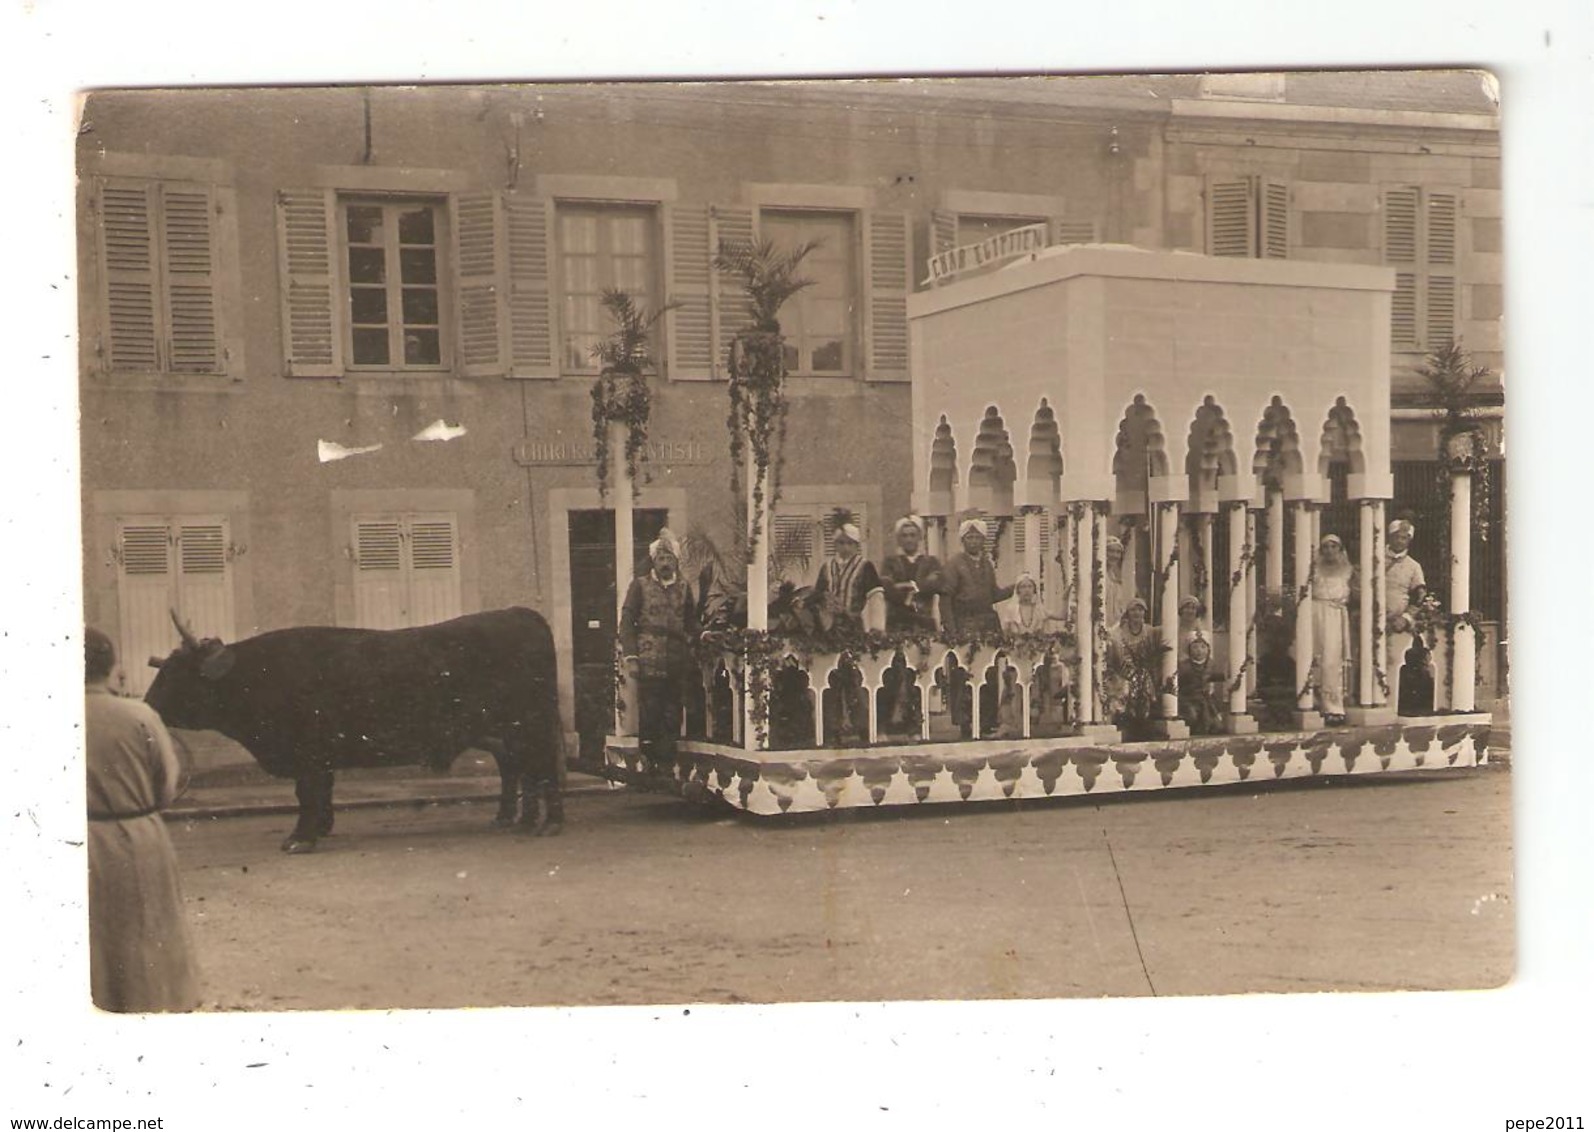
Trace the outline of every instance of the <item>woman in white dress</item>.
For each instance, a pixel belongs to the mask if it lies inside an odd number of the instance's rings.
[[[1351,660],[1351,635],[1349,605],[1356,588],[1356,577],[1339,536],[1328,534],[1321,541],[1314,580],[1311,607],[1318,674],[1317,702],[1327,724],[1336,727],[1345,723],[1345,692]]]

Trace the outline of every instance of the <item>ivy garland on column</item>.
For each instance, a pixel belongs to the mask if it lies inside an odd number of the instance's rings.
[[[1378,583],[1385,553],[1383,523],[1378,500],[1362,500],[1361,507],[1372,509],[1373,520],[1370,526],[1373,533],[1372,544],[1372,554],[1375,572],[1375,584],[1371,585],[1372,605],[1370,612],[1372,635],[1372,660],[1375,680],[1381,699],[1386,702],[1389,694],[1388,678],[1384,663],[1386,628],[1386,613],[1384,609],[1384,586]]]
[[[614,422],[625,426],[624,462],[632,485],[633,498],[639,496],[651,417],[652,395],[647,373],[655,364],[649,350],[649,334],[663,314],[678,304],[669,303],[648,314],[626,291],[606,287],[599,301],[616,323],[615,329],[592,349],[592,355],[603,367],[591,390],[591,413],[600,498],[606,499],[612,455],[609,449],[609,425]]]
[[[1229,608],[1233,607],[1234,599],[1251,570],[1254,553],[1252,543],[1248,540],[1243,542],[1240,550],[1238,567],[1230,573],[1228,598]],[[1227,685],[1227,692],[1231,695],[1239,689],[1254,661],[1254,649],[1251,643],[1257,620],[1257,611],[1253,611],[1244,629],[1247,638],[1246,657]],[[1238,631],[1237,627],[1231,625],[1228,632]]]
[[[735,280],[746,298],[749,327],[737,333],[728,351],[729,407],[726,423],[729,436],[732,494],[740,503],[744,459],[750,445],[755,477],[746,548],[747,560],[751,564],[764,517],[777,504],[787,416],[785,341],[777,316],[784,302],[815,282],[798,274],[802,261],[819,246],[819,241],[807,241],[792,249],[781,249],[768,239],[754,242],[723,241],[713,261],[715,269]]]

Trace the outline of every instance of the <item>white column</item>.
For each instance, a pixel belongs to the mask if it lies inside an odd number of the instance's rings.
[[[1100,722],[1094,677],[1096,636],[1091,564],[1096,560],[1094,504],[1087,504],[1079,522],[1070,521],[1070,530],[1074,541],[1070,555],[1077,563],[1077,582],[1074,595],[1074,620],[1079,660],[1077,681],[1079,701],[1079,718],[1082,725]]]
[[[635,569],[633,521],[633,483],[625,461],[627,427],[618,421],[608,424],[609,486],[613,501],[615,532],[616,626],[618,631],[623,604]],[[638,688],[631,686],[617,698],[625,703],[622,710],[617,704],[616,721],[616,735],[635,734],[636,728]]]
[[[926,520],[925,543],[925,552],[938,560],[944,560],[944,535],[946,520],[943,516],[927,516]]]
[[[1295,617],[1295,681],[1298,694],[1296,718],[1298,726],[1312,728],[1321,727],[1321,718],[1315,713],[1313,689],[1309,686],[1315,646],[1312,610],[1312,565],[1314,561],[1313,526],[1310,502],[1302,500],[1293,503],[1294,516],[1295,576],[1291,584],[1296,598]]]
[[[757,472],[750,439],[745,442],[744,465],[744,478],[747,493],[746,502],[749,527],[749,537],[754,547],[747,573],[748,629],[768,631],[768,576],[769,560],[767,508],[768,502],[768,485],[764,483],[764,508],[756,511],[753,504]]]
[[[1449,610],[1452,616],[1470,611],[1470,564],[1472,489],[1471,471],[1453,471],[1451,475],[1450,519],[1450,581]],[[1452,711],[1470,712],[1475,709],[1476,652],[1475,632],[1470,624],[1456,623],[1452,631],[1452,652],[1448,675],[1450,687],[1449,705]]]
[[[1245,514],[1246,545],[1252,549],[1245,565],[1246,575],[1244,585],[1248,618],[1244,628],[1246,657],[1251,660],[1245,680],[1245,690],[1247,697],[1254,695],[1257,681],[1256,638],[1255,616],[1261,607],[1260,571],[1256,561],[1257,535],[1257,510],[1248,507]]]
[[[1363,608],[1370,612],[1367,618],[1372,636],[1371,656],[1374,664],[1372,675],[1372,705],[1381,707],[1390,703],[1397,673],[1391,666],[1388,626],[1389,610],[1385,607],[1387,584],[1386,579],[1387,559],[1385,550],[1386,508],[1384,499],[1374,499],[1371,506],[1371,581],[1372,603]],[[1404,658],[1397,658],[1394,663],[1398,666]]]
[[[1282,594],[1284,585],[1285,505],[1283,494],[1274,488],[1267,491],[1268,541],[1265,577],[1266,592],[1273,594]]]
[[[1358,703],[1364,707],[1376,706],[1376,686],[1373,623],[1376,610],[1373,597],[1375,581],[1374,553],[1374,501],[1361,499],[1358,506],[1359,578],[1357,637],[1360,662],[1358,668]]]
[[[1224,584],[1227,594],[1229,706],[1231,732],[1238,733],[1255,728],[1247,713],[1247,679],[1240,676],[1243,670],[1247,675],[1249,609],[1247,580],[1244,559],[1247,536],[1248,505],[1244,499],[1226,502],[1228,528],[1229,554]]]
[[[1158,535],[1160,559],[1156,564],[1157,569],[1163,572],[1160,614],[1161,653],[1160,692],[1161,718],[1166,721],[1179,720],[1178,700],[1176,688],[1179,634],[1178,607],[1178,571],[1169,568],[1172,555],[1178,544],[1180,509],[1178,502],[1157,503]]]

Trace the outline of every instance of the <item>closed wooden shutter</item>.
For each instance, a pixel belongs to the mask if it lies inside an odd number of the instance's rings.
[[[1089,219],[1072,219],[1064,217],[1053,217],[1048,221],[1050,245],[1070,245],[1095,243],[1097,239],[1096,222]]]
[[[1251,177],[1227,178],[1209,177],[1206,186],[1207,240],[1207,254],[1215,256],[1250,257],[1256,255],[1257,242],[1255,196]]]
[[[461,612],[461,585],[457,523],[454,515],[447,513],[357,515],[353,518],[355,625],[362,628],[389,629],[431,624],[459,616]]]
[[[1262,176],[1256,180],[1259,214],[1258,253],[1262,258],[1277,259],[1288,259],[1290,230],[1289,221],[1289,189],[1286,182]]]
[[[160,370],[159,346],[160,329],[157,250],[155,240],[155,195],[152,183],[109,179],[100,182],[98,199],[101,260],[104,269],[105,337],[103,365],[112,372],[150,372]]]
[[[958,213],[946,210],[936,210],[932,212],[931,227],[932,255],[938,255],[954,249],[958,246]]]
[[[459,372],[467,377],[502,376],[506,371],[506,351],[503,340],[505,287],[501,233],[505,230],[497,194],[485,192],[459,194],[452,198],[453,216],[451,225],[456,270]]]
[[[419,514],[408,517],[406,536],[410,574],[409,579],[408,624],[414,626],[436,623],[460,616],[460,577],[455,519],[452,514]]]
[[[177,522],[177,607],[187,625],[197,636],[231,640],[234,633],[233,600],[230,572],[229,527],[225,517],[185,517]]]
[[[814,579],[820,553],[820,524],[816,516],[809,512],[783,509],[772,517],[770,528],[770,557],[780,577],[797,585],[806,585]]]
[[[559,376],[555,346],[557,326],[552,278],[553,261],[552,248],[553,217],[551,200],[511,192],[504,197],[508,253],[510,348],[510,375],[519,378],[555,378]]]
[[[337,290],[341,274],[336,259],[336,201],[331,189],[282,190],[278,195],[278,220],[281,309],[285,375],[292,377],[342,376],[344,363]]]
[[[911,225],[907,214],[902,212],[869,211],[864,214],[865,240],[865,261],[868,283],[865,327],[866,339],[867,379],[880,382],[909,380],[907,296],[913,290]]]
[[[1427,272],[1424,317],[1425,348],[1433,350],[1450,345],[1453,341],[1456,321],[1457,277],[1457,223],[1458,199],[1456,194],[1447,192],[1430,192],[1427,196],[1425,215],[1426,261]]]
[[[179,373],[218,374],[224,369],[217,314],[215,247],[215,201],[212,189],[207,185],[169,183],[161,186],[162,261],[169,370]]]
[[[732,342],[738,334],[752,326],[752,316],[747,298],[735,279],[716,271],[711,276],[711,308],[716,367],[726,367]],[[756,221],[752,209],[727,206],[713,206],[710,210],[710,245],[715,255],[726,246],[751,245],[756,238]]]
[[[365,516],[354,519],[354,581],[355,627],[376,629],[404,628],[408,623],[406,569],[401,516]]]
[[[665,269],[667,300],[678,305],[668,311],[664,323],[666,343],[666,374],[670,380],[713,380],[716,356],[711,298],[712,256],[709,208],[702,205],[667,205],[664,210],[665,240]]]
[[[1384,263],[1396,267],[1396,287],[1392,298],[1391,341],[1393,348],[1411,349],[1418,345],[1417,311],[1418,307],[1418,221],[1419,191],[1415,188],[1392,188],[1385,192],[1383,204],[1384,220]]]
[[[138,517],[119,522],[117,531],[118,585],[120,636],[118,643],[123,690],[132,696],[145,693],[155,672],[146,665],[147,657],[166,657],[179,643],[169,612],[176,606],[171,526],[165,519]]]

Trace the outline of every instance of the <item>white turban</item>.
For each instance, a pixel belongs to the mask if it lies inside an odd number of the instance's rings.
[[[909,515],[897,520],[894,526],[894,533],[899,535],[905,529],[910,527],[916,529],[922,534],[925,529],[924,520],[917,515]]]
[[[984,523],[978,519],[970,518],[959,525],[959,536],[960,540],[965,537],[971,532],[976,533],[983,539],[987,536]]]
[[[1105,540],[1105,549],[1109,551],[1116,549],[1120,552],[1124,550],[1124,545],[1121,539],[1116,536],[1108,535]]]
[[[658,536],[649,546],[649,559],[657,559],[661,552],[667,552],[678,560],[680,556],[680,549],[679,544],[672,532],[666,528],[661,530]]]
[[[856,543],[862,543],[860,528],[855,524],[850,522],[841,524],[837,531],[837,535],[845,537]]]
[[[1389,524],[1387,533],[1394,534],[1403,530],[1408,534],[1415,535],[1415,529],[1414,524],[1409,520],[1405,519],[1396,519]]]

